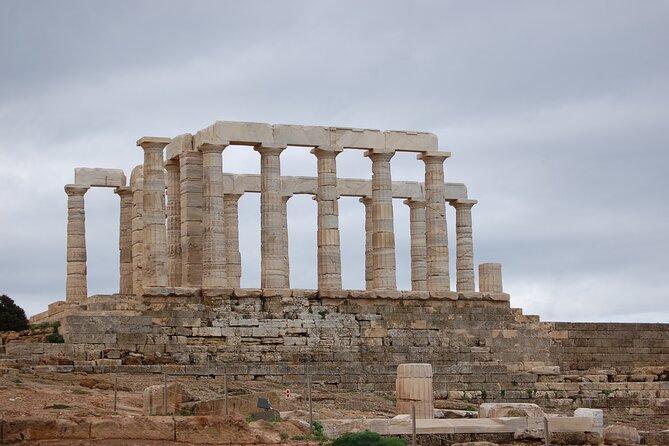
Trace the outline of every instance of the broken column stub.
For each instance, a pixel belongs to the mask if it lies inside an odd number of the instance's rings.
[[[415,405],[416,419],[430,419],[434,418],[433,387],[432,383],[433,375],[431,364],[409,363],[407,364],[400,364],[397,369],[396,388],[397,414],[411,414],[412,410],[412,405]]]
[[[480,292],[495,293],[503,293],[501,265],[500,263],[483,263],[479,265],[479,288]]]

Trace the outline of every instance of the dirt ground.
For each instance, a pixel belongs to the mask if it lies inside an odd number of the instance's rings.
[[[116,415],[142,415],[142,391],[149,386],[163,383],[163,376],[156,374],[98,374],[46,372],[12,369],[0,375],[0,414],[9,417],[36,416],[51,418],[59,416],[92,417],[111,417],[114,413],[114,382],[117,390]],[[314,419],[351,418],[363,417],[370,418],[388,418],[395,415],[395,399],[392,393],[348,392],[327,390],[315,383],[312,391]],[[224,395],[224,377],[168,376],[168,381],[181,383],[184,389],[196,400],[221,399]],[[309,407],[304,386],[290,387],[291,398],[272,401],[273,406],[282,411],[295,411],[292,417],[307,420]],[[273,390],[284,396],[285,388],[279,384],[263,381],[237,381],[229,378],[227,385],[229,397],[248,395],[254,392]],[[605,424],[621,423],[642,430],[658,430],[667,428],[667,418],[632,417],[616,415],[605,411]],[[100,445],[130,444],[111,440],[106,442],[95,442]],[[437,401],[436,407],[445,408],[449,405],[448,401]],[[143,443],[131,442],[139,445],[166,444],[148,441]],[[452,409],[462,409],[457,402],[450,404]],[[52,445],[65,444],[54,442],[39,442]],[[307,443],[293,441],[292,445]]]

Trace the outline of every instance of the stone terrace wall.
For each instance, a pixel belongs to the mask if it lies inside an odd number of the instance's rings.
[[[545,406],[623,408],[632,414],[669,414],[669,324],[599,324],[542,322],[511,307],[504,294],[337,291],[325,295],[313,290],[276,290],[234,289],[201,296],[197,290],[171,289],[146,297],[143,304],[111,297],[88,299],[86,306],[63,312],[61,331],[67,344],[6,344],[6,354],[21,361],[48,364],[62,371],[109,372],[166,372],[172,374],[228,374],[237,379],[268,379],[284,385],[303,382],[307,366],[315,382],[344,390],[394,391],[397,364],[411,362],[427,362],[433,364],[435,398],[470,403],[489,401],[533,401]],[[53,359],[58,350],[64,358]]]

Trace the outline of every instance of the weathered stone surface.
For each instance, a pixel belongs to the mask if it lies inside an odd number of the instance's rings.
[[[544,412],[538,405],[531,403],[484,403],[479,406],[479,418],[519,417],[544,417]]]
[[[75,184],[90,187],[121,187],[126,186],[126,177],[122,169],[87,168],[75,168]]]
[[[91,418],[90,425],[90,439],[127,439],[160,440],[173,441],[175,438],[175,420],[170,416],[153,416],[149,417],[117,417],[110,419],[101,419]]]
[[[145,416],[152,415],[158,415],[173,414],[177,412],[180,404],[187,399],[183,389],[180,383],[170,382],[165,390],[165,385],[155,385],[145,388],[143,392],[143,413]],[[166,395],[167,406],[165,406],[165,397]]]
[[[622,425],[610,425],[605,427],[604,432],[604,441],[606,444],[631,445],[640,444],[642,438],[636,428]]]

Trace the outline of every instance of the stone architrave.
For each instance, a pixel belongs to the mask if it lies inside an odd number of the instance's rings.
[[[463,292],[475,292],[474,262],[473,251],[472,224],[471,208],[478,202],[475,200],[456,200],[449,203],[456,209],[456,290]]]
[[[173,287],[180,287],[182,282],[181,234],[181,210],[180,175],[179,158],[165,161],[165,168],[167,172],[167,242],[168,246],[167,250],[168,254],[167,262],[168,278],[168,286]]]
[[[132,246],[131,250],[132,262],[132,284],[133,290],[132,294],[136,296],[141,296],[143,289],[143,276],[144,264],[143,260],[144,256],[143,248],[144,244],[143,231],[144,224],[143,215],[143,166],[141,165],[133,169],[130,182],[132,191],[132,231],[131,240]]]
[[[372,236],[373,248],[373,289],[378,290],[396,290],[396,268],[392,197],[392,182],[390,161],[395,152],[377,152],[371,149],[364,154],[372,160],[372,218],[373,232]]]
[[[285,145],[270,145],[266,144],[254,148],[261,154],[261,288],[288,288],[288,259],[283,247],[285,236],[285,227],[283,213],[283,203],[281,187],[280,160],[280,154],[285,149]]]
[[[65,186],[65,191],[68,197],[67,252],[66,303],[81,303],[85,301],[87,297],[87,256],[85,234],[85,217],[84,196],[90,187],[79,185],[70,184]]]
[[[241,257],[239,245],[239,228],[238,205],[241,194],[230,194],[226,193],[224,196],[224,220],[226,253],[227,273],[228,287],[235,288],[240,288],[241,268]]]
[[[426,224],[425,217],[425,202],[421,200],[408,199],[403,202],[410,207],[410,236],[411,246],[410,250],[411,260],[411,277],[412,291],[427,291],[427,266],[426,257],[427,255],[425,229]]]
[[[483,263],[479,265],[479,292],[498,293],[503,293],[501,265],[501,263]]]
[[[202,215],[203,193],[203,152],[190,150],[183,152],[180,156],[181,230],[182,285],[186,287],[200,287],[202,283]]]
[[[314,148],[311,152],[317,157],[318,189],[316,197],[318,205],[317,253],[318,259],[318,289],[342,289],[340,240],[337,181],[336,157],[343,149],[336,147],[320,147]]]
[[[373,236],[372,211],[372,198],[364,196],[358,200],[365,205],[365,290],[373,290],[373,259],[372,255],[373,249],[372,234]]]
[[[425,163],[425,176],[426,230],[427,268],[427,286],[429,291],[450,291],[449,257],[448,238],[445,203],[445,189],[443,163],[450,156],[450,152],[426,152],[416,157]]]
[[[165,146],[170,142],[170,138],[145,137],[140,139],[137,143],[144,151],[144,194],[143,198],[144,214],[144,226],[143,230],[144,240],[144,259],[143,284],[144,288],[155,287],[164,287],[168,286],[167,275],[167,249],[165,211],[165,179],[163,153]]]
[[[123,296],[129,296],[133,294],[132,248],[132,221],[133,193],[131,187],[116,187],[115,192],[120,198],[120,214],[119,237],[119,268],[120,272],[119,287],[119,294]]]
[[[228,286],[227,273],[224,216],[224,199],[222,167],[222,155],[225,145],[213,144],[204,144],[199,147],[203,154],[203,210],[202,219],[203,225],[202,248],[202,288],[223,288]]]

